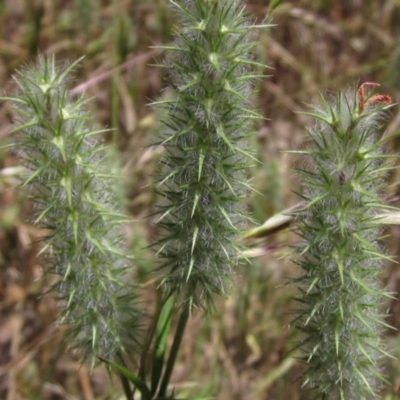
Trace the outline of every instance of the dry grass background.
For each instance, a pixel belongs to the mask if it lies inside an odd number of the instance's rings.
[[[94,97],[93,110],[99,123],[116,129],[104,139],[118,145],[127,180],[128,210],[134,221],[127,233],[137,257],[135,266],[137,278],[147,282],[152,266],[152,256],[143,249],[156,234],[152,220],[146,217],[155,200],[150,184],[159,152],[149,146],[157,132],[157,118],[147,103],[165,94],[159,70],[149,65],[163,56],[149,46],[170,41],[174,22],[167,0],[0,0],[0,89],[8,94],[14,90],[11,76],[16,68],[33,60],[38,52],[48,54],[55,53],[58,60],[74,59],[86,55],[77,73],[73,90]],[[303,145],[308,117],[295,112],[306,110],[306,104],[316,103],[318,94],[342,89],[366,81],[381,82],[380,92],[389,94],[397,102],[400,98],[400,0],[284,0],[273,15],[274,28],[260,34],[257,56],[272,69],[265,72],[271,76],[260,83],[256,106],[268,120],[257,122],[257,134],[252,143],[262,163],[251,170],[258,193],[248,200],[248,205],[259,222],[298,202],[292,191],[299,186],[291,169],[295,160],[284,150],[297,149]],[[288,351],[297,334],[289,326],[293,289],[285,285],[287,277],[296,273],[295,268],[287,259],[288,245],[295,240],[289,231],[284,231],[256,244],[265,248],[267,254],[237,271],[230,298],[218,300],[216,312],[205,318],[200,312],[192,316],[173,379],[182,396],[208,395],[219,400],[307,400],[307,395],[296,380],[303,369]],[[0,149],[0,398],[6,400],[123,399],[117,380],[110,379],[106,370],[100,366],[91,373],[79,363],[79,355],[65,349],[63,328],[55,324],[57,305],[51,297],[45,295],[50,277],[44,276],[37,241],[40,233],[27,223],[31,207],[21,192],[15,191],[16,179],[4,173],[17,164],[14,157]],[[395,358],[387,362],[388,387],[381,396],[387,400],[400,398],[400,341],[398,331],[387,331],[388,344]],[[394,154],[400,151],[400,109],[396,107],[388,124],[389,148]],[[396,295],[400,290],[400,265],[386,265],[382,280]],[[8,104],[0,103],[0,142],[6,143],[13,116]],[[400,254],[400,226],[387,229],[385,248],[395,258]],[[267,16],[269,0],[249,0],[246,4],[249,13],[260,21]],[[394,300],[388,305],[390,316],[388,322],[400,328],[400,301]],[[397,196],[400,173],[397,167],[391,175],[387,194]],[[151,309],[154,288],[150,283],[143,288],[145,301]]]

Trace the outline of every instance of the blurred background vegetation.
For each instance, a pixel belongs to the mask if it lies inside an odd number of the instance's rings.
[[[144,249],[157,235],[153,220],[146,217],[157,200],[150,183],[161,149],[149,146],[156,138],[158,128],[157,117],[148,102],[169,95],[169,89],[165,88],[160,70],[150,65],[162,60],[163,55],[151,46],[169,43],[176,21],[167,0],[0,0],[0,87],[3,93],[13,93],[14,86],[11,76],[21,65],[33,61],[38,53],[55,54],[57,60],[74,60],[85,55],[73,83],[74,92],[93,97],[93,109],[98,123],[114,129],[103,140],[117,145],[127,182],[127,207],[133,221],[127,234],[136,257],[134,278],[143,281],[144,306],[152,310],[154,302],[154,287],[149,274],[153,268],[152,253]],[[251,143],[262,163],[253,167],[249,173],[258,192],[246,201],[257,222],[261,223],[273,214],[296,204],[300,199],[292,192],[302,190],[292,169],[298,160],[284,151],[302,148],[309,118],[299,112],[318,102],[318,95],[357,86],[364,81],[380,82],[379,92],[389,94],[397,103],[400,98],[400,0],[283,0],[272,16],[273,28],[260,34],[256,57],[272,68],[262,71],[270,77],[258,83],[255,106],[266,119],[255,124],[256,135]],[[296,268],[288,259],[291,245],[298,239],[287,229],[260,241],[256,245],[262,255],[237,271],[230,298],[216,300],[216,312],[205,317],[200,311],[192,316],[173,378],[174,385],[182,396],[206,395],[219,400],[304,400],[308,397],[298,380],[303,367],[295,359],[296,353],[288,352],[298,333],[289,328],[295,290],[286,284],[288,277],[296,276]],[[98,367],[91,373],[79,363],[79,355],[67,350],[63,340],[64,328],[53,323],[57,316],[57,302],[45,293],[52,278],[43,274],[38,231],[27,222],[32,206],[21,191],[16,191],[17,180],[9,168],[18,165],[15,156],[0,149],[0,398],[8,400],[27,399],[57,400],[62,399],[123,399],[118,380],[110,378],[104,367]],[[381,398],[400,399],[400,339],[397,330],[387,330],[386,337],[393,359],[388,359],[386,367],[389,383]],[[388,151],[397,154],[400,150],[400,109],[395,107],[387,124]],[[400,290],[400,268],[395,263],[386,265],[381,280],[397,297]],[[396,259],[400,253],[400,226],[385,230],[384,249]],[[0,103],[0,143],[7,143],[13,119],[9,104]],[[268,16],[269,0],[249,0],[244,4],[248,12],[259,23]],[[394,205],[399,193],[400,174],[397,166],[390,175],[387,193]],[[395,299],[386,307],[389,311],[388,323],[400,328],[400,302]]]

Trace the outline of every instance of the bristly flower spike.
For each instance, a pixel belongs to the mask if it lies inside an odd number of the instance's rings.
[[[116,163],[110,156],[112,152],[99,144],[93,136],[101,132],[91,128],[91,118],[83,98],[73,99],[68,90],[72,70],[77,63],[61,65],[56,63],[54,57],[39,57],[37,64],[22,69],[15,79],[20,92],[13,98],[6,98],[13,103],[17,123],[14,131],[18,132],[15,138],[15,148],[28,172],[24,184],[30,188],[36,211],[35,223],[46,230],[46,252],[49,272],[56,274],[58,278],[52,289],[59,299],[62,310],[61,320],[69,326],[71,334],[71,346],[80,349],[86,355],[91,355],[94,363],[96,355],[111,359],[119,352],[137,349],[141,316],[136,299],[135,291],[126,274],[131,261],[124,248],[123,228],[127,218],[122,214],[121,179],[112,171],[116,169]]]
[[[292,282],[299,288],[298,300],[301,304],[294,323],[304,336],[299,344],[303,352],[302,359],[307,367],[304,377],[304,383],[313,390],[316,398],[328,400],[355,400],[376,399],[382,382],[381,361],[386,355],[380,334],[386,325],[381,310],[383,299],[389,295],[381,286],[379,278],[382,265],[388,258],[382,251],[379,243],[380,231],[378,215],[387,209],[380,196],[388,168],[385,164],[387,157],[383,151],[380,129],[391,103],[390,96],[383,95],[366,96],[366,86],[380,86],[376,83],[366,82],[356,91],[338,93],[331,103],[324,100],[322,110],[314,109],[312,115],[315,119],[315,126],[309,133],[312,142],[304,152],[308,168],[298,170],[304,185],[304,208],[294,211],[302,244],[297,248],[298,256],[295,260],[303,274]]]
[[[163,275],[162,284],[168,292],[181,294],[181,303],[206,307],[211,303],[213,294],[225,294],[233,268],[239,261],[238,233],[245,225],[247,217],[242,203],[248,192],[249,184],[246,174],[247,160],[253,157],[245,145],[254,120],[258,115],[251,110],[252,82],[258,76],[251,70],[261,66],[249,56],[256,43],[250,40],[249,34],[252,27],[240,0],[191,0],[187,1],[171,1],[179,15],[180,27],[173,45],[166,47],[172,55],[166,68],[168,84],[175,89],[175,98],[155,104],[168,115],[163,122],[163,139],[159,142],[165,149],[160,165],[158,192],[163,199],[158,211],[158,225],[164,233],[163,238],[157,242]]]

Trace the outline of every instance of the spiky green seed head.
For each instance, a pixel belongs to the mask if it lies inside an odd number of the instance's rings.
[[[247,217],[242,200],[248,195],[250,186],[246,172],[248,160],[252,158],[246,142],[257,114],[251,110],[252,82],[257,76],[252,70],[259,65],[251,59],[250,53],[255,44],[249,37],[251,26],[240,1],[236,0],[202,1],[187,1],[173,1],[180,21],[180,26],[173,45],[166,47],[172,56],[166,67],[168,81],[175,91],[174,99],[156,103],[167,115],[163,122],[163,139],[158,143],[164,147],[158,182],[158,192],[163,199],[158,210],[158,225],[163,231],[163,238],[157,242],[163,275],[162,282],[170,292],[182,293],[182,302],[202,306],[212,303],[212,294],[226,294],[233,268],[238,262],[239,248],[237,244],[238,233],[245,226]]]
[[[307,367],[304,377],[305,384],[314,390],[316,398],[348,400],[375,398],[382,382],[381,359],[386,355],[381,337],[382,330],[386,325],[381,310],[384,297],[389,295],[380,284],[379,276],[383,265],[388,258],[381,249],[379,220],[375,217],[386,208],[381,199],[382,189],[388,168],[381,138],[381,126],[389,108],[385,104],[368,102],[360,106],[361,97],[354,91],[338,94],[330,103],[321,97],[322,107],[314,109],[310,114],[315,120],[315,127],[309,131],[310,144],[305,152],[305,168],[297,170],[303,181],[305,207],[295,213],[299,233],[303,240],[297,251],[300,256],[295,259],[302,272],[301,276],[293,281],[300,291],[297,300],[301,303],[294,323],[302,333],[302,359]]]
[[[57,279],[52,289],[59,301],[62,314],[61,321],[69,326],[71,335],[71,345],[92,356],[93,361],[98,354],[108,359],[114,357],[116,353],[137,347],[141,314],[137,305],[135,291],[126,272],[131,265],[131,261],[125,249],[124,228],[126,217],[121,213],[123,200],[117,196],[121,193],[121,179],[112,172],[116,169],[109,150],[99,144],[94,136],[100,132],[93,129],[91,116],[83,98],[76,99],[68,93],[72,70],[76,64],[57,64],[53,58],[39,57],[38,62],[21,70],[15,78],[19,91],[12,101],[16,115],[15,148],[28,172],[23,183],[28,187],[35,206],[35,223],[46,231],[46,271],[56,274]]]

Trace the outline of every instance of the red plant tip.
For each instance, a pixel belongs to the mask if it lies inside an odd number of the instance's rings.
[[[373,96],[366,101],[365,100],[365,91],[366,91],[365,87],[368,86],[380,86],[380,84],[379,83],[371,82],[365,82],[360,85],[360,86],[358,90],[359,104],[359,115],[363,112],[365,108],[371,105],[379,104],[383,104],[388,105],[392,103],[392,100],[390,96],[386,95],[378,94]]]
[[[368,99],[365,103],[364,107],[368,107],[367,106],[376,104],[389,105],[393,102],[390,96],[383,94],[377,94]]]

